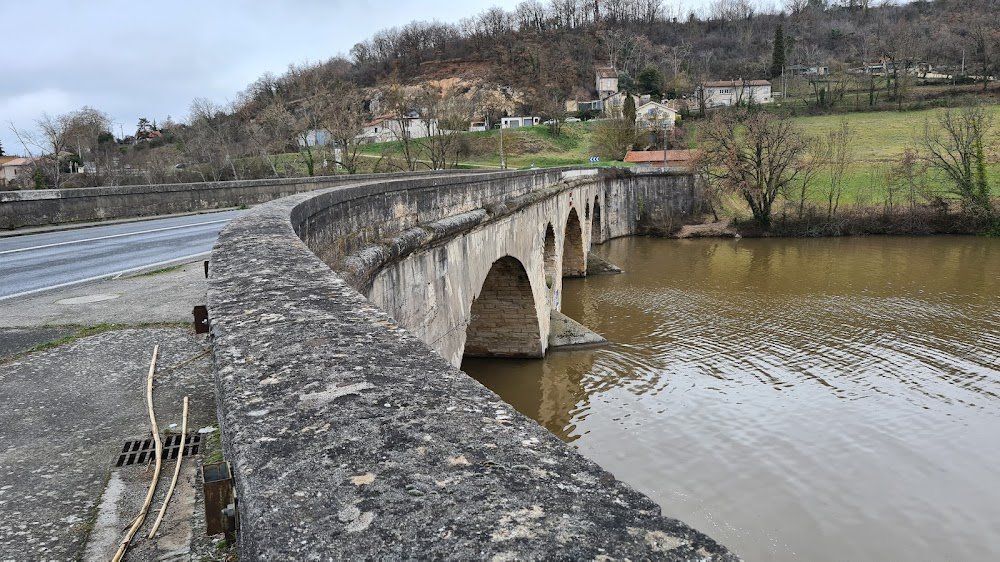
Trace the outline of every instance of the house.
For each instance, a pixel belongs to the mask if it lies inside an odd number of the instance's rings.
[[[362,133],[356,137],[362,142],[371,143],[378,143],[398,140],[404,137],[412,139],[426,138],[437,133],[437,119],[423,120],[417,112],[409,112],[401,119],[395,114],[384,114],[377,117],[364,126]]]
[[[772,103],[774,99],[771,91],[771,83],[766,80],[733,80],[729,81],[720,81],[706,82],[699,95],[703,96],[705,108],[731,106],[753,103],[762,104]]]
[[[616,92],[616,93],[602,100],[603,104],[603,109],[605,116],[612,117],[620,117],[623,113],[624,105],[626,97],[631,96],[627,92]],[[640,97],[635,95],[631,95],[636,107],[637,109],[642,103]]]
[[[333,144],[333,140],[329,132],[324,130],[307,130],[304,135],[297,138],[300,147],[311,146],[325,146]]]
[[[596,99],[582,101],[576,100],[567,100],[565,108],[567,113],[588,112],[594,111],[601,112],[606,109],[606,101],[611,98],[619,94],[618,73],[616,69],[612,66],[605,66],[595,68],[595,91],[597,95]]]
[[[619,90],[618,79],[618,73],[614,67],[609,66],[607,67],[597,67],[596,72],[595,89],[598,95],[598,99],[605,99],[613,94],[617,94]]]
[[[640,167],[664,167],[682,170],[688,170],[692,169],[697,159],[700,155],[700,151],[696,150],[683,149],[679,150],[630,151],[629,151],[624,159],[624,162],[633,163]]]
[[[501,128],[503,129],[538,125],[541,121],[540,117],[532,116],[527,116],[525,117],[505,117],[501,118]]]
[[[786,74],[793,76],[826,76],[830,74],[829,66],[817,65],[812,66],[808,65],[797,64],[786,67]]]
[[[33,172],[36,158],[10,157],[0,157],[0,186],[7,187],[13,187],[17,186],[24,187],[29,186],[32,180],[30,176]]]
[[[479,132],[486,131],[490,129],[490,124],[488,119],[484,120],[470,122],[470,126],[468,131],[473,132]]]
[[[662,103],[651,101],[644,103],[636,108],[636,124],[641,127],[654,128],[672,129],[675,125],[678,113],[673,109]]]
[[[574,113],[587,111],[588,112],[601,112],[604,108],[604,101],[599,99],[597,100],[582,101],[572,100],[567,100],[565,107],[567,113]]]

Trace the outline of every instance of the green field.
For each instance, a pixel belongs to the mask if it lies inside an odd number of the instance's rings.
[[[874,203],[879,197],[877,185],[885,183],[884,176],[891,173],[903,158],[907,148],[920,153],[920,141],[926,126],[937,127],[937,119],[945,110],[939,109],[917,111],[897,112],[885,111],[881,112],[793,118],[794,122],[804,134],[815,137],[824,136],[828,131],[838,128],[842,121],[846,121],[851,129],[853,138],[853,161],[845,178],[844,202],[855,202]],[[995,186],[1000,177],[1000,163],[998,159],[1000,147],[1000,106],[987,107],[993,118],[994,126],[988,153],[991,181]],[[817,184],[822,185],[829,181],[829,175],[817,177]],[[941,183],[933,178],[928,178],[932,188]]]

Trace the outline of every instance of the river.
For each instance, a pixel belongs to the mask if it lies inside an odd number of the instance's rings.
[[[1000,239],[938,236],[809,239],[673,240],[626,238],[595,247],[593,251],[623,268],[625,274],[564,281],[562,312],[609,338],[611,345],[600,349],[552,352],[543,361],[466,360],[462,368],[565,441],[659,503],[665,513],[711,535],[748,561],[939,560],[996,560],[1000,550]]]

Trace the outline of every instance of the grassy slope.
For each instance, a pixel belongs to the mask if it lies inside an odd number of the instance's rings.
[[[545,167],[576,165],[590,165],[590,142],[592,123],[571,123],[563,125],[561,135],[553,138],[546,126],[512,129],[505,129],[503,133],[504,150],[508,168],[515,169],[528,168],[532,166]],[[469,155],[459,160],[460,166],[495,168],[500,166],[499,139],[500,130],[466,133],[469,143]],[[398,142],[365,145],[362,150],[364,154],[371,158],[379,156],[385,151],[391,153],[398,151]],[[599,165],[623,165],[619,162],[603,162]]]

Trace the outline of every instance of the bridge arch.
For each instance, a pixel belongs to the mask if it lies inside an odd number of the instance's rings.
[[[602,227],[601,205],[600,204],[599,196],[595,196],[591,224],[591,244],[600,244],[604,242]]]
[[[544,351],[534,294],[528,274],[520,260],[508,255],[494,262],[471,306],[470,321],[466,329],[464,355],[470,357],[543,357]]]
[[[565,228],[563,254],[563,277],[582,277],[586,275],[586,256],[583,241],[582,225],[575,207],[570,209]]]

